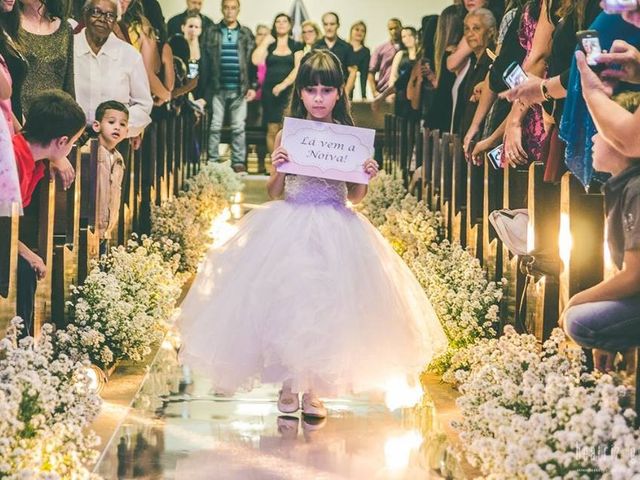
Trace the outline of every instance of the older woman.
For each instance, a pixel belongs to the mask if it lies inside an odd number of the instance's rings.
[[[321,32],[319,26],[314,22],[310,20],[305,20],[301,25],[301,37],[303,45],[303,55],[313,49],[313,45],[319,40],[321,36]]]
[[[114,0],[88,0],[83,7],[83,21],[87,27],[74,36],[74,75],[77,100],[85,112],[89,125],[94,121],[96,107],[105,100],[117,100],[129,107],[129,135],[136,138],[151,121],[150,114],[153,104],[145,68],[141,55],[134,47],[116,37],[112,32],[116,19],[117,5]]]
[[[453,124],[453,132],[458,133],[463,137],[471,124],[478,104],[474,91],[477,85],[483,82],[490,68],[491,60],[486,52],[487,47],[493,50],[497,34],[496,19],[489,9],[479,8],[467,14],[464,21],[464,34],[465,40],[472,52],[470,59],[470,65],[465,77],[458,91],[458,96],[454,113]]]

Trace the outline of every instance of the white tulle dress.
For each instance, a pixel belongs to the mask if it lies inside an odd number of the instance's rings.
[[[186,364],[210,377],[216,390],[225,393],[251,388],[258,383],[279,383],[290,379],[294,391],[312,390],[324,396],[383,389],[390,380],[417,375],[433,357],[446,348],[447,340],[429,300],[408,267],[367,219],[346,206],[347,189],[345,182],[290,175],[285,179],[285,199],[268,203],[246,215],[237,225],[237,233],[221,247],[209,251],[181,308],[180,325],[183,342],[181,357]]]

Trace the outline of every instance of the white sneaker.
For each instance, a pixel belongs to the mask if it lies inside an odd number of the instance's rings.
[[[310,393],[304,393],[302,397],[302,411],[303,415],[311,417],[320,418],[325,418],[327,415],[327,410],[321,400],[316,396]]]

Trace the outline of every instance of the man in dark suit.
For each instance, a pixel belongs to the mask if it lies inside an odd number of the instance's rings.
[[[199,12],[202,19],[202,31],[204,32],[207,27],[213,25],[214,23],[210,18],[200,12],[202,7],[203,0],[186,0],[187,10],[171,18],[168,22],[168,32],[169,36],[176,34],[182,34],[181,27],[184,22],[186,16],[189,11],[195,11]]]

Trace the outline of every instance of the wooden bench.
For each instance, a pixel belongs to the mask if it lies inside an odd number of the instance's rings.
[[[52,320],[60,327],[66,325],[65,314],[66,302],[70,300],[71,291],[70,287],[78,284],[79,255],[80,247],[80,221],[81,181],[75,181],[68,190],[63,190],[62,186],[58,181],[55,194],[55,211],[53,233],[53,260],[51,266],[52,283],[51,292],[51,308]],[[80,148],[74,148],[68,158],[76,173],[76,179],[82,178],[82,166]]]

